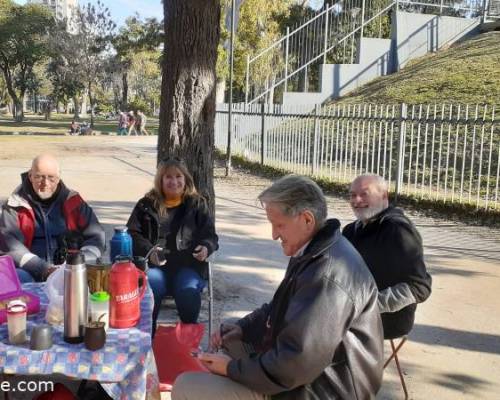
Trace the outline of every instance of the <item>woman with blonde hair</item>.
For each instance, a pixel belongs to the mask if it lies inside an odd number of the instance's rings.
[[[213,220],[209,214],[205,199],[198,194],[191,175],[182,161],[176,157],[159,162],[154,180],[154,186],[136,205],[128,221],[127,225],[133,240],[133,251],[135,256],[145,256],[157,244],[161,249],[152,251],[149,260],[148,280],[153,292],[155,303],[153,314],[153,331],[154,333],[162,298],[171,294],[175,300],[180,319],[183,323],[196,323],[198,318],[201,305],[201,292],[205,284],[203,277],[206,270],[206,258],[218,248],[218,238],[216,234]]]

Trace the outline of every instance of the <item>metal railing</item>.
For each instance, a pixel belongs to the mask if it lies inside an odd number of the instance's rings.
[[[357,175],[368,172],[380,174],[389,182],[391,190],[398,194],[404,194],[430,200],[472,204],[479,208],[500,210],[499,186],[500,162],[500,120],[496,114],[498,107],[474,105],[376,105],[364,104],[323,107],[318,106],[310,113],[301,111],[299,107],[271,106],[265,104],[237,105],[233,111],[233,154],[242,156],[248,160],[294,173],[304,174],[340,183],[348,183]],[[224,152],[227,141],[228,105],[218,105],[216,120],[215,146]]]
[[[296,28],[287,28],[285,35],[270,46],[252,57],[248,56],[246,65],[245,103],[250,104],[263,101],[267,98],[271,104],[276,90],[286,92],[290,89],[297,91],[308,91],[308,70],[322,63],[348,64],[357,62],[359,42],[361,37],[383,37],[390,23],[389,12],[394,9],[406,11],[469,18],[493,15],[498,0],[340,0],[334,4],[326,5],[324,9]]]

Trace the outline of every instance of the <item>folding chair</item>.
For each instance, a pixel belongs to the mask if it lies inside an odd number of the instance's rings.
[[[207,297],[208,305],[208,337],[210,338],[212,334],[213,315],[213,292],[212,273],[212,269],[211,264],[213,263],[209,260],[207,260],[208,265],[207,268],[207,287],[206,285],[207,290],[206,297]]]
[[[391,345],[392,353],[389,357],[385,362],[383,368],[384,370],[393,359],[394,359],[400,379],[401,384],[405,395],[405,400],[408,400],[408,393],[404,378],[403,372],[400,365],[398,357],[398,353],[407,340],[407,336],[406,335],[399,338],[400,340],[396,347],[395,342],[398,338],[393,339],[389,339],[390,345]]]

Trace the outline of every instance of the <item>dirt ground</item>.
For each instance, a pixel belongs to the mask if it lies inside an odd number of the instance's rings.
[[[491,228],[473,227],[437,218],[429,218],[414,212],[409,212],[423,237],[427,264],[433,279],[433,294],[427,302],[419,306],[416,324],[401,354],[401,359],[411,399],[498,399],[500,391],[500,253],[500,231]],[[0,200],[4,199],[19,183],[19,174],[28,169],[32,158],[42,151],[51,151],[60,159],[63,179],[67,185],[77,190],[92,204],[110,239],[113,226],[125,223],[135,203],[151,186],[155,167],[156,137],[74,137],[0,136]],[[270,181],[237,171],[229,178],[223,178],[222,169],[217,169],[215,182],[217,229],[220,239],[220,248],[214,259],[215,320],[239,317],[269,300],[283,276],[287,261],[277,243],[272,241],[269,225],[255,198]],[[404,398],[392,364],[385,372],[383,387],[377,399],[397,399]],[[347,201],[328,195],[329,214],[340,219],[343,225],[353,219]],[[175,317],[175,312],[167,308],[162,317],[166,322]],[[206,311],[201,317],[206,322]]]

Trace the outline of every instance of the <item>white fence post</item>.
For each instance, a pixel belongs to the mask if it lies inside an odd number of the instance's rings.
[[[265,104],[264,101],[261,105],[261,144],[260,165],[264,165],[265,160],[265,156],[267,149],[267,139],[265,121]]]
[[[396,174],[395,193],[395,198],[394,203],[397,204],[399,194],[401,191],[401,187],[403,182],[404,160],[404,151],[406,132],[407,109],[407,105],[402,102],[401,107],[400,124],[398,145],[397,166]]]
[[[316,103],[314,111],[314,121],[313,140],[313,144],[312,149],[313,153],[311,159],[311,175],[313,176],[317,173],[318,151],[319,145],[318,147],[319,139],[319,123],[320,105]]]

